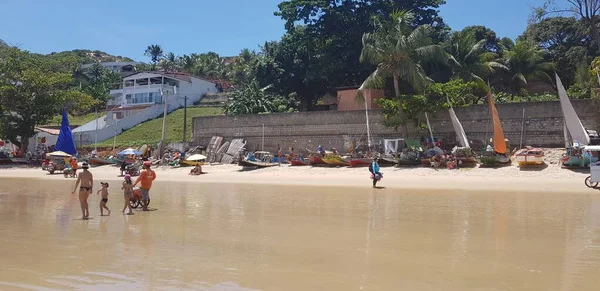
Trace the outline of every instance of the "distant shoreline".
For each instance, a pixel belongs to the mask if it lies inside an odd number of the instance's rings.
[[[561,168],[557,165],[549,165],[545,169],[522,170],[515,166],[491,169],[487,168],[479,168],[452,170],[417,167],[413,168],[382,168],[384,177],[379,186],[394,189],[443,191],[448,190],[483,191],[494,192],[498,191],[533,192],[548,192],[600,194],[598,190],[589,189],[584,184],[584,180],[589,174],[584,171],[574,171]],[[154,168],[158,176],[156,183],[167,182],[184,182],[221,184],[250,184],[292,186],[322,186],[370,188],[369,174],[367,168],[294,167],[286,166],[240,172],[241,167],[236,165],[205,165],[202,169],[209,174],[197,176],[188,175],[190,167],[177,168],[163,167]],[[0,171],[0,178],[27,178],[47,180],[69,181],[68,188],[74,184],[75,179],[67,179],[59,174],[50,175],[38,168],[2,167]],[[99,181],[120,181],[123,179],[117,176],[120,168],[113,166],[90,168],[99,187]]]

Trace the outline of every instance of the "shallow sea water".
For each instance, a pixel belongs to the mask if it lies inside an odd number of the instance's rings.
[[[91,220],[82,222],[78,199],[70,194],[74,181],[47,181],[27,179],[0,179],[0,290],[212,290],[216,291],[289,290],[600,290],[600,195],[547,193],[423,192],[389,189],[206,184],[157,181],[151,192],[152,205],[157,211],[139,212],[132,216],[122,215],[123,197],[117,183],[111,183],[108,205],[113,211],[111,216],[100,217],[98,205],[100,197],[94,193],[90,199]]]

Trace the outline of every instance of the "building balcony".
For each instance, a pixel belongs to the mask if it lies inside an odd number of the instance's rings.
[[[141,85],[131,86],[125,87],[122,89],[124,93],[129,94],[138,92],[142,92],[155,91],[162,89],[163,91],[167,91],[167,90],[171,91],[173,90],[172,86],[171,86],[164,84],[152,84],[150,85]]]

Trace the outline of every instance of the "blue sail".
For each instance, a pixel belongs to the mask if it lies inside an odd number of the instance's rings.
[[[77,154],[75,143],[73,138],[73,134],[70,127],[66,111],[63,107],[61,127],[58,138],[55,146],[55,150],[64,152],[68,154],[75,155]]]

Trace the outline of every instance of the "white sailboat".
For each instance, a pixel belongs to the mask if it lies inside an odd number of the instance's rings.
[[[459,143],[460,147],[453,148],[452,152],[460,164],[476,164],[477,162],[476,158],[473,156],[468,139],[466,133],[455,112],[450,105],[449,112],[450,118],[456,135]]]
[[[567,151],[560,161],[565,166],[579,166],[583,167],[588,166],[592,159],[589,155],[585,156],[582,153],[581,149],[590,143],[590,139],[588,134],[572,105],[569,99],[566,91],[558,75],[555,74],[559,98],[561,106],[561,110],[563,114],[564,126],[565,143]]]

